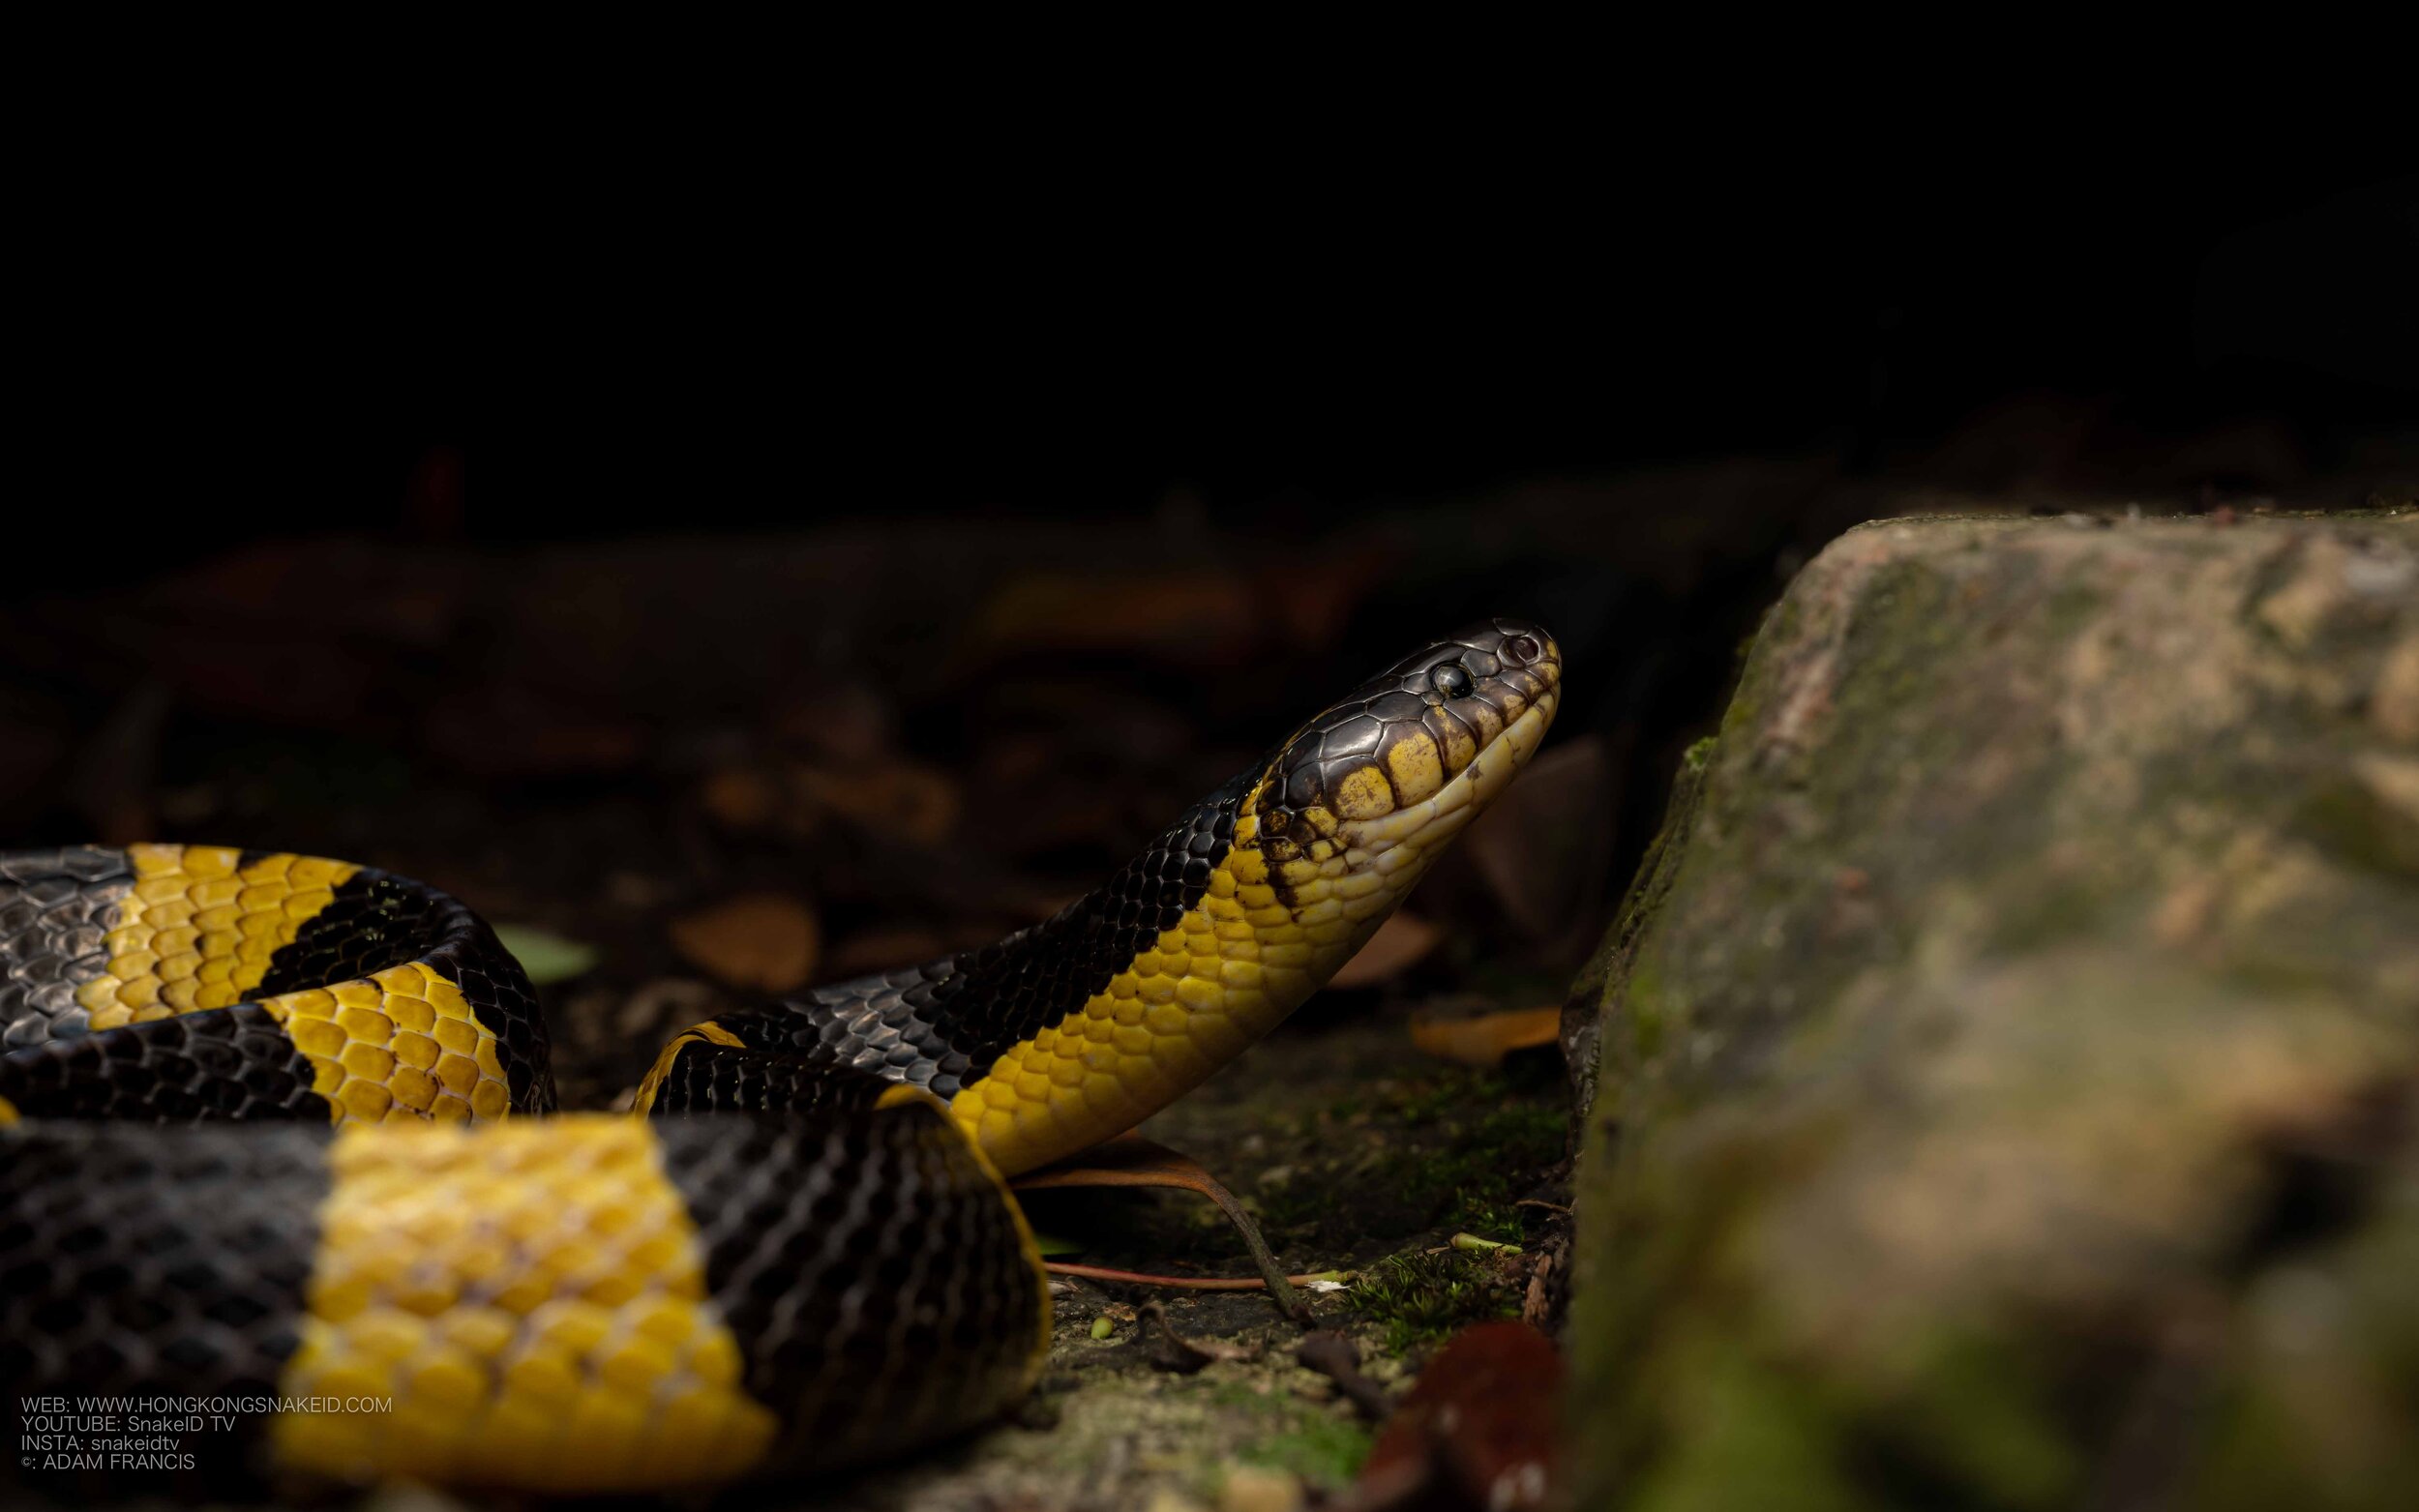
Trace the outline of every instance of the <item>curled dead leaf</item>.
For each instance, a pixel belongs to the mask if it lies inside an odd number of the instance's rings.
[[[898,928],[854,934],[834,945],[828,956],[828,977],[841,980],[931,960],[948,952],[948,942],[935,930],[911,928]]]
[[[1458,1333],[1429,1364],[1380,1435],[1362,1470],[1361,1487],[1448,1484],[1467,1505],[1500,1511],[1548,1505],[1556,1477],[1563,1363],[1550,1339],[1527,1324],[1508,1321],[1477,1324]]]
[[[1545,941],[1594,924],[1611,856],[1618,773],[1598,736],[1585,735],[1548,747],[1471,828],[1461,845],[1510,922],[1532,940]]]
[[[468,688],[439,700],[423,725],[424,737],[433,754],[461,770],[483,777],[511,778],[624,771],[639,762],[647,745],[642,725],[617,711],[590,707],[532,690],[498,685]]]
[[[891,843],[934,847],[956,831],[964,804],[957,783],[941,770],[900,757],[861,767],[834,767],[795,764],[771,767],[735,766],[713,772],[699,785],[700,803],[719,825],[738,833],[777,830],[795,838],[811,838],[832,823]]]
[[[761,771],[745,768],[732,768],[711,773],[702,786],[700,797],[704,807],[717,822],[735,831],[761,830],[772,821],[779,810],[780,798],[772,782]]]
[[[901,759],[857,769],[800,768],[795,776],[799,790],[808,803],[839,822],[867,833],[927,846],[941,844],[956,829],[963,805],[957,783],[940,769]]]
[[[776,738],[840,765],[863,767],[881,761],[896,744],[896,712],[891,700],[874,688],[856,681],[828,686],[828,669],[818,667],[813,677],[786,687],[776,699],[771,725]]]
[[[1409,1028],[1414,1047],[1427,1054],[1484,1069],[1498,1066],[1510,1052],[1558,1043],[1562,1009],[1555,1004],[1540,1007],[1470,1014],[1423,1010],[1414,1015]]]
[[[1349,990],[1378,986],[1397,976],[1426,956],[1444,936],[1441,929],[1414,913],[1399,910],[1386,920],[1364,945],[1330,978],[1330,987]]]
[[[804,985],[816,969],[821,932],[814,912],[801,901],[786,894],[759,893],[736,896],[672,921],[669,931],[672,944],[685,960],[730,986],[772,993],[788,992]]]
[[[1238,575],[1214,569],[1197,572],[1149,575],[1033,572],[1011,578],[981,606],[962,654],[968,662],[985,664],[1014,656],[1055,651],[1113,650],[1130,655],[1137,646],[1190,663],[1230,663],[1247,651],[1261,633],[1250,584]]]

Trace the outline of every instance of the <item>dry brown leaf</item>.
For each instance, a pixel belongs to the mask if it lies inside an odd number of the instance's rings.
[[[833,946],[827,961],[831,978],[849,978],[931,961],[946,953],[948,946],[940,933],[927,929],[900,928],[851,935]]]
[[[1416,914],[1399,910],[1389,918],[1363,946],[1330,978],[1330,987],[1348,990],[1373,987],[1392,979],[1425,957],[1442,938],[1443,931]]]
[[[1030,573],[1011,579],[983,605],[966,643],[970,658],[985,663],[1046,651],[1112,650],[1129,655],[1138,647],[1185,661],[1216,663],[1231,660],[1252,646],[1260,631],[1251,586],[1238,575],[1212,569],[1203,572],[1103,576],[1064,572]]]
[[[921,845],[937,845],[948,838],[957,825],[963,803],[956,782],[940,769],[902,759],[857,770],[800,768],[795,777],[810,804],[857,830]]]
[[[707,812],[721,824],[735,831],[760,830],[772,821],[780,801],[773,785],[762,772],[745,768],[732,768],[713,773],[706,778],[699,794]]]
[[[1557,1043],[1560,1032],[1561,1009],[1557,1004],[1540,1007],[1468,1015],[1416,1013],[1409,1027],[1414,1047],[1424,1053],[1477,1067],[1493,1068],[1513,1052]]]
[[[1361,1486],[1443,1480],[1458,1494],[1460,1503],[1503,1512],[1550,1504],[1558,1468],[1563,1363],[1550,1339],[1527,1324],[1506,1321],[1476,1324],[1457,1334],[1429,1364],[1381,1433],[1361,1471]]]
[[[1616,774],[1599,738],[1589,734],[1546,749],[1493,805],[1463,840],[1464,849],[1511,922],[1533,940],[1548,940],[1569,931],[1575,921],[1593,921],[1612,847]]]
[[[888,699],[869,686],[852,682],[833,687],[803,683],[782,690],[772,722],[775,734],[786,743],[808,750],[838,766],[868,767],[884,759],[896,743],[894,709]]]
[[[623,771],[640,761],[646,747],[644,728],[636,721],[609,709],[587,707],[530,689],[498,684],[465,689],[439,701],[424,724],[423,732],[431,752],[461,769],[480,776],[510,778]]]
[[[685,960],[731,986],[773,993],[789,992],[805,984],[816,968],[821,933],[815,914],[802,901],[785,894],[760,893],[735,896],[672,921],[668,930],[672,943]]]

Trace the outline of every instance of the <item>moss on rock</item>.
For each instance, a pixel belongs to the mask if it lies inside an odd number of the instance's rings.
[[[2419,651],[2419,514],[2185,522],[1956,519],[1884,522],[1849,533],[1800,575],[1756,639],[1716,743],[1689,753],[1665,830],[1566,1014],[1566,1044],[1590,1056],[1573,1335],[1581,1505],[1718,1506],[2389,1505],[2388,1486],[2419,1483],[2419,1332],[2409,1281],[2419,1175],[2419,750],[2397,679]]]

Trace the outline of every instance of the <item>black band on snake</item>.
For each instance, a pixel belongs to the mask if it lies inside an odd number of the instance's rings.
[[[696,1024],[667,1044],[638,1093],[642,1118],[552,1112],[545,1028],[524,974],[467,907],[408,878],[313,857],[181,845],[0,854],[0,1380],[17,1398],[218,1399],[234,1422],[176,1483],[236,1494],[291,1477],[359,1483],[385,1477],[554,1493],[659,1489],[869,1463],[990,1418],[1031,1386],[1050,1340],[1046,1276],[1006,1180],[1124,1132],[1208,1077],[1298,1006],[1367,939],[1451,839],[1530,758],[1555,713],[1561,652],[1537,626],[1497,619],[1419,650],[1347,696],[1187,813],[1094,893],[991,946]],[[155,1484],[142,1466],[101,1467],[79,1485]]]

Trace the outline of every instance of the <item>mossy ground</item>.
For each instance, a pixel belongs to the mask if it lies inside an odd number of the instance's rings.
[[[1456,1230],[1516,1242],[1547,1222],[1549,1209],[1514,1205],[1526,1198],[1557,1202],[1568,1112],[1559,1066],[1549,1061],[1484,1073],[1432,1061],[1412,1051],[1402,1016],[1379,1010],[1329,1027],[1285,1027],[1148,1126],[1145,1132],[1198,1158],[1245,1198],[1289,1271],[1357,1270],[1367,1283],[1308,1297],[1322,1326],[1343,1330],[1362,1349],[1365,1373],[1384,1382],[1404,1382],[1440,1340],[1462,1323],[1519,1312],[1529,1258],[1450,1249]],[[1041,1508],[1141,1507],[1163,1490],[1210,1505],[1234,1466],[1282,1469],[1318,1488],[1347,1484],[1367,1452],[1372,1433],[1325,1378],[1293,1362],[1301,1330],[1281,1320],[1259,1293],[1186,1293],[1075,1282],[1057,1300],[1052,1357],[1027,1422],[998,1427],[904,1470],[859,1478],[828,1504],[916,1510],[1001,1504]],[[1083,1260],[1156,1272],[1247,1275],[1242,1248],[1206,1201],[1174,1192],[1037,1193],[1029,1207],[1044,1230],[1084,1244]],[[1233,1343],[1250,1353],[1187,1376],[1158,1370],[1137,1304],[1158,1299],[1180,1335]]]

